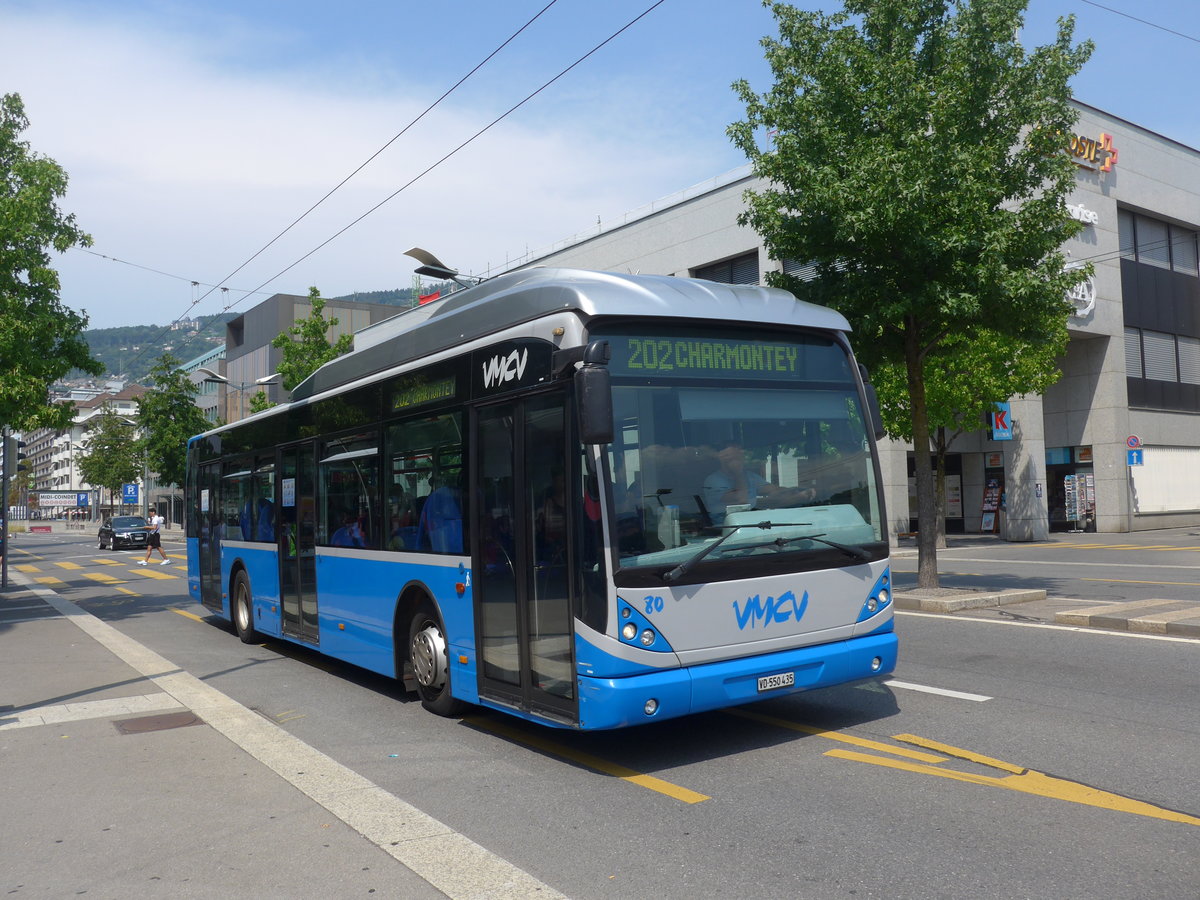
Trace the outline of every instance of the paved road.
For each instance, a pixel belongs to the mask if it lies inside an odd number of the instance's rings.
[[[1200,880],[1200,670],[1196,640],[1054,626],[1052,617],[898,615],[902,663],[889,683],[840,688],[612,734],[576,734],[535,727],[479,711],[460,721],[432,718],[388,681],[277,642],[247,647],[188,600],[179,569],[164,567],[162,579],[78,543],[27,542],[29,578],[59,578],[55,591],[295,740],[555,891],[572,898],[631,897],[1141,897],[1191,896]],[[155,790],[166,791],[196,762],[185,755],[155,770]],[[246,794],[212,784],[231,809],[245,812]],[[306,863],[267,842],[260,852],[291,866]],[[1032,563],[1039,548],[996,549]],[[247,769],[264,790],[283,776]],[[30,893],[49,874],[34,872],[26,882]],[[270,887],[250,881],[246,885],[270,897]],[[21,633],[0,623],[0,639]],[[0,845],[0,871],[11,852]],[[984,558],[971,548],[962,559]]]

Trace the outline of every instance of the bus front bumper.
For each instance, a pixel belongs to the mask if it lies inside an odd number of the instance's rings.
[[[580,730],[611,729],[657,721],[885,675],[894,671],[897,658],[897,639],[894,631],[768,654],[622,678],[601,678],[580,676]],[[779,685],[760,689],[760,684]]]

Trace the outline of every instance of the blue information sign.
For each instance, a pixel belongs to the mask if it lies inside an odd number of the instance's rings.
[[[1143,465],[1143,459],[1144,449],[1131,449],[1127,451],[1127,465],[1131,467]]]
[[[135,483],[131,484],[122,484],[122,503],[127,504],[137,504],[139,501],[139,485]]]
[[[90,494],[86,492],[79,492],[76,496],[76,506],[83,507],[89,506],[90,500]]]

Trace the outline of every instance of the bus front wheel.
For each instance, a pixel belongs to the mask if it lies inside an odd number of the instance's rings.
[[[232,600],[232,616],[236,631],[242,642],[247,643],[254,643],[259,639],[253,624],[253,609],[252,596],[248,577],[244,571],[239,571],[235,579]]]
[[[464,704],[451,696],[448,651],[443,628],[435,612],[427,606],[422,606],[410,623],[409,640],[409,653],[418,694],[425,709],[441,716],[453,716],[462,711]]]

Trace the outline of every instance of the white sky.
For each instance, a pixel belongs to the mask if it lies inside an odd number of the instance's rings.
[[[89,314],[91,327],[167,323],[183,315],[245,310],[272,292],[303,293],[316,284],[324,296],[411,286],[414,264],[402,251],[419,244],[465,272],[479,272],[619,217],[637,207],[743,164],[724,130],[744,113],[728,85],[741,76],[763,91],[769,74],[757,40],[774,30],[772,16],[755,0],[669,0],[511,116],[341,236],[280,276],[274,277],[403,185],[652,4],[654,0],[561,0],[474,77],[281,240],[192,308],[192,304],[340,181],[550,0],[441,0],[437,2],[166,2],[162,0],[0,1],[0,91],[21,93],[31,125],[24,138],[64,167],[72,180],[62,206],[95,238],[94,255],[74,249],[58,260],[64,304]],[[1074,87],[1077,98],[1193,147],[1200,147],[1200,110],[1190,101],[1200,43],[1200,3],[1185,0],[1032,0],[1022,38],[1028,46],[1049,41],[1057,15],[1077,15],[1076,38],[1093,37],[1098,49]],[[1178,36],[1100,8],[1102,4],[1183,34]],[[831,9],[839,4],[800,0],[799,6]]]

